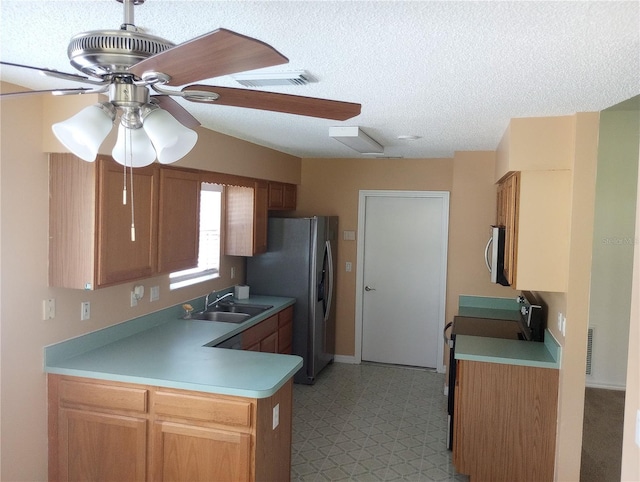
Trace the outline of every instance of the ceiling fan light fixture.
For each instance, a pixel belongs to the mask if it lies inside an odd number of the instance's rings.
[[[364,154],[383,153],[385,148],[382,145],[362,131],[359,126],[338,126],[329,128],[329,136],[350,148],[360,153]]]
[[[122,165],[136,168],[148,166],[154,162],[156,158],[156,153],[152,144],[147,134],[142,128],[132,129],[120,124],[118,128],[118,134],[117,141],[112,151],[112,156],[116,162]]]
[[[52,130],[57,139],[72,153],[82,159],[89,162],[95,161],[100,146],[112,129],[116,113],[116,109],[111,103],[105,102],[106,103],[96,104],[85,108],[67,120],[52,125]]]
[[[279,72],[253,73],[237,74],[230,76],[235,80],[242,85],[249,87],[257,87],[283,85],[306,85],[311,82],[317,82],[309,73],[304,70],[297,70],[299,71]]]
[[[162,164],[170,164],[182,158],[194,147],[197,142],[198,136],[196,132],[184,126],[166,111],[154,106],[155,107],[146,112],[143,118],[143,128],[151,141],[155,149],[158,161]]]

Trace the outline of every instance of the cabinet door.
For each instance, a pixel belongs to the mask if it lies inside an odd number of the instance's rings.
[[[97,232],[98,285],[103,286],[125,281],[151,277],[157,272],[157,253],[156,248],[158,169],[154,166],[133,169],[132,175],[130,169],[125,172],[122,166],[102,156],[98,161],[98,202],[97,211],[98,215]],[[135,224],[135,238],[132,234],[132,224]],[[133,178],[133,189],[131,185],[131,174]],[[126,194],[122,194],[126,185]],[[123,202],[126,196],[126,204]]]
[[[254,223],[253,254],[265,253],[267,249],[268,208],[268,183],[266,182],[257,181],[255,184]]]
[[[231,481],[248,481],[251,477],[251,434],[242,433],[162,421],[154,424],[153,458],[151,463],[152,477],[153,481],[188,481],[192,482]]]
[[[270,209],[276,209],[274,210],[282,209],[284,205],[284,184],[277,182],[269,182],[268,207]]]
[[[497,210],[497,221],[499,225],[505,226],[505,244],[504,267],[505,276],[512,287],[515,286],[517,262],[518,222],[519,188],[519,173],[513,173],[501,182],[498,187]]]
[[[297,186],[293,184],[284,184],[283,201],[283,210],[295,210],[297,203]]]
[[[61,481],[146,481],[147,421],[143,419],[121,415],[116,415],[69,409],[59,409],[59,476]]]
[[[272,333],[260,341],[260,351],[267,353],[278,353],[278,331]]]
[[[158,271],[163,273],[177,271],[198,266],[200,210],[200,194],[201,186],[200,173],[167,168],[161,168],[160,173],[158,235]]]

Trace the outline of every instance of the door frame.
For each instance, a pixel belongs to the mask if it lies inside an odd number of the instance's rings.
[[[440,292],[441,304],[440,313],[438,313],[438,332],[443,334],[445,322],[447,274],[448,246],[449,204],[450,193],[446,191],[411,191],[389,190],[359,190],[358,213],[357,244],[356,279],[355,314],[355,360],[359,365],[362,361],[363,308],[362,310],[364,278],[364,245],[366,201],[368,197],[395,197],[418,198],[442,198],[444,212],[442,217],[443,255],[444,260],[440,274],[442,281]],[[444,342],[438,342],[437,362],[437,373],[445,373],[444,356]]]

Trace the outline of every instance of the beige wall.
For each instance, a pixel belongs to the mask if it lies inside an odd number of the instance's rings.
[[[625,405],[623,446],[621,480],[630,482],[640,480],[640,448],[635,442],[635,437],[640,409],[640,279],[640,195],[636,199],[635,246],[635,252],[633,266],[632,297],[631,305],[629,337]],[[637,187],[640,194],[640,169],[639,171]]]
[[[560,376],[558,410],[558,431],[556,443],[556,480],[562,481],[579,480],[584,399],[586,343],[588,320],[588,308],[590,284],[591,249],[592,245],[598,134],[598,113],[585,113],[572,116],[572,186],[572,211],[570,231],[570,249],[568,287],[566,293],[540,293],[548,306],[548,327],[562,346],[562,358]],[[557,316],[559,312],[566,316],[566,329],[564,337],[557,327]]]
[[[2,100],[0,141],[0,258],[1,262],[0,295],[0,403],[2,407],[0,425],[2,445],[0,479],[8,481],[31,480],[47,480],[47,464],[46,384],[43,369],[43,346],[79,335],[201,296],[213,289],[221,289],[243,281],[244,258],[222,257],[220,278],[207,283],[170,292],[166,275],[136,283],[149,287],[157,284],[160,288],[160,301],[151,303],[146,296],[134,309],[130,307],[129,293],[134,282],[90,292],[49,288],[47,268],[48,238],[48,170],[47,155],[43,153],[42,141],[50,131],[50,124],[33,121],[49,116],[44,106],[49,97],[33,96]],[[198,146],[181,165],[208,169],[298,183],[300,176],[300,159],[202,129]],[[57,315],[52,320],[42,321],[42,299],[55,298]],[[80,322],[80,304],[83,300],[91,302],[91,320]],[[228,277],[232,266],[241,275],[232,280]]]
[[[357,232],[359,190],[427,190],[451,192],[446,315],[446,321],[451,320],[456,311],[459,293],[498,296],[514,296],[514,290],[490,284],[483,257],[484,247],[489,235],[489,226],[495,222],[496,190],[493,179],[495,157],[493,152],[457,152],[453,159],[302,159],[302,183],[298,192],[298,213],[305,215],[339,215],[339,232],[346,230]],[[338,242],[337,355],[355,356],[356,241],[344,241],[340,233]],[[343,269],[346,261],[353,262],[353,270],[348,273]]]

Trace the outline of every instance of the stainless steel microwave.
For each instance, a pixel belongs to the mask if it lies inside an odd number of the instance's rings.
[[[496,283],[505,286],[510,286],[510,285],[504,273],[505,241],[506,233],[504,226],[491,226],[491,235],[485,248],[485,262],[490,273],[490,278],[492,283]]]

